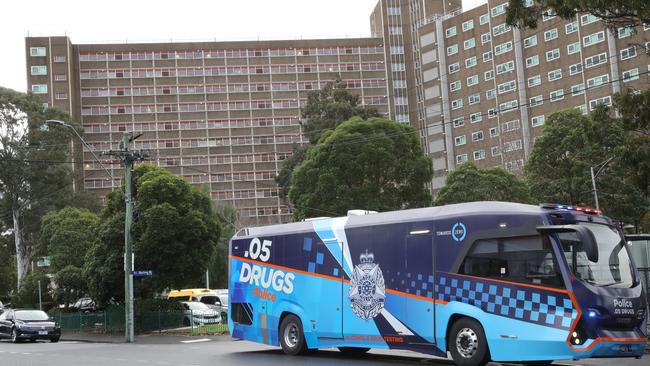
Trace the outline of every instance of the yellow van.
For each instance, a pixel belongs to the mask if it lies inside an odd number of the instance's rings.
[[[201,301],[201,298],[205,296],[213,296],[214,294],[212,290],[204,288],[203,289],[199,288],[189,289],[174,290],[170,291],[168,295],[168,299],[176,299],[180,301]]]

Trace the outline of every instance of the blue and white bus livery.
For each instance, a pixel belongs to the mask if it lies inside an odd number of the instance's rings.
[[[231,337],[282,347],[287,354],[298,354],[308,349],[337,347],[346,352],[364,352],[371,348],[404,349],[445,357],[449,353],[456,364],[466,366],[483,365],[490,360],[544,364],[552,360],[600,357],[642,357],[647,339],[647,301],[637,272],[628,254],[623,237],[612,221],[593,210],[561,205],[535,206],[501,202],[478,202],[446,206],[314,220],[289,224],[243,229],[230,241],[229,273]]]

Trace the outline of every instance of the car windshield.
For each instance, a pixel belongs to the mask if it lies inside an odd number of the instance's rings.
[[[598,262],[590,261],[584,249],[575,232],[558,233],[565,256],[575,276],[581,280],[595,286],[608,287],[631,287],[633,283],[633,274],[631,262],[623,240],[616,229],[607,225],[590,223],[581,223],[580,225],[585,226],[594,234],[598,248]]]
[[[217,297],[218,296],[202,296],[200,300],[201,303],[212,305],[219,304],[220,302]]]
[[[206,310],[210,308],[205,304],[198,302],[187,302],[187,304],[190,310]]]
[[[44,312],[39,310],[21,310],[15,312],[15,317],[17,320],[30,321],[42,321],[49,320],[49,316]]]

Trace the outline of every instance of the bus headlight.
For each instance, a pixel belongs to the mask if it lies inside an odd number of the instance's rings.
[[[581,345],[585,343],[588,338],[585,331],[584,332],[583,322],[584,321],[580,320],[577,325],[575,329],[571,332],[570,337],[570,343],[573,345]]]

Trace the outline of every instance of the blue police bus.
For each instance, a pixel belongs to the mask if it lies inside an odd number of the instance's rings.
[[[389,212],[314,219],[301,222],[243,229],[231,239],[229,258],[229,310],[231,337],[282,347],[287,354],[299,354],[311,349],[338,347],[342,352],[361,353],[373,348],[410,350],[453,359],[457,365],[483,365],[492,360],[548,365],[552,360],[600,357],[643,357],[647,339],[647,302],[638,273],[629,255],[621,232],[612,221],[595,210],[563,205],[530,205],[502,202],[476,202],[462,204]]]

